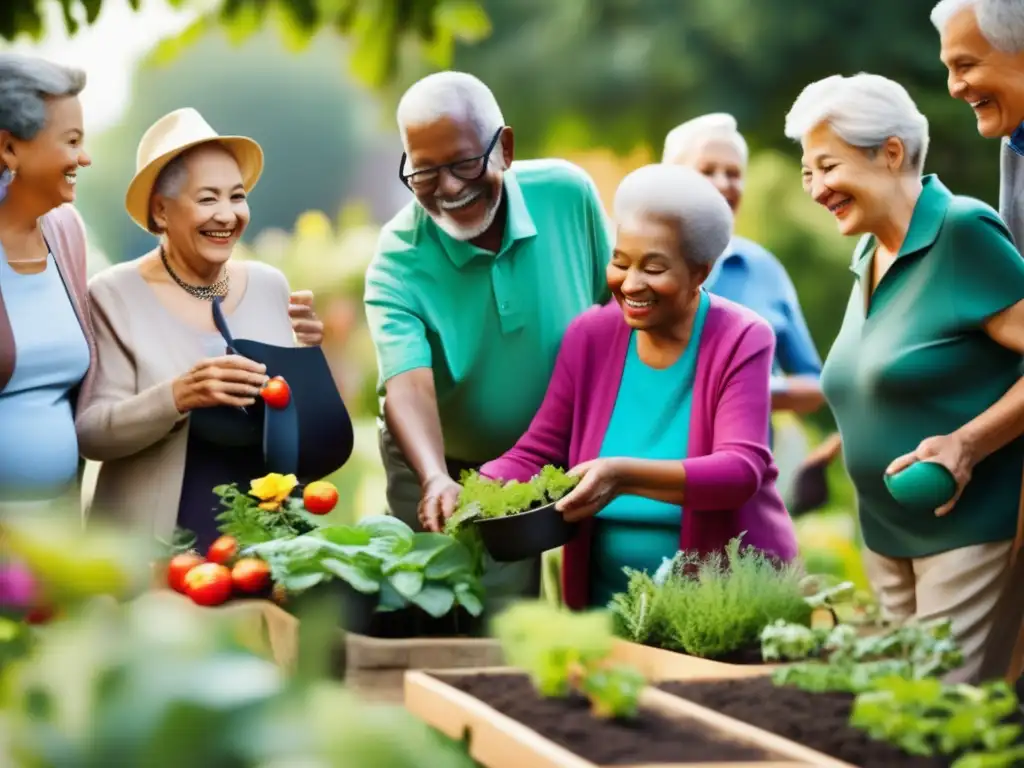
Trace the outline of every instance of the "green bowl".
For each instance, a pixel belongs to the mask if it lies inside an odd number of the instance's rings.
[[[935,462],[927,461],[920,461],[893,475],[885,475],[884,481],[892,497],[902,506],[915,511],[933,511],[948,502],[956,494],[956,483],[952,474],[943,466]]]

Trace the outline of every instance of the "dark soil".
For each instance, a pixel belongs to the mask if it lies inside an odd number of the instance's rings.
[[[755,645],[742,648],[717,656],[708,657],[708,660],[724,663],[740,665],[760,665],[765,663],[762,654],[760,643]]]
[[[603,721],[591,716],[588,702],[580,696],[567,699],[545,699],[540,697],[527,677],[519,674],[437,674],[439,679],[480,700],[505,715],[594,764],[604,766],[666,763],[741,762],[768,761],[769,755],[756,748],[718,738],[702,723],[672,720],[643,709],[635,721]]]
[[[948,759],[911,756],[891,744],[873,740],[863,731],[848,725],[854,696],[846,693],[810,693],[797,688],[775,686],[769,676],[710,682],[687,682],[665,683],[658,686],[662,690],[776,734],[842,761],[865,768],[946,768],[952,762]]]

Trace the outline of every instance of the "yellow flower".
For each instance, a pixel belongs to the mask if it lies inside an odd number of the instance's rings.
[[[250,495],[260,499],[259,508],[272,511],[279,509],[281,505],[290,495],[299,482],[294,474],[285,475],[271,473],[264,477],[251,481]]]

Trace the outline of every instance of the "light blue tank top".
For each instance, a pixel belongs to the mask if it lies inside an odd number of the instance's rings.
[[[622,377],[613,412],[602,445],[599,457],[625,457],[658,460],[681,460],[687,457],[693,387],[700,338],[710,301],[708,294],[702,290],[690,340],[677,361],[666,369],[652,368],[641,361],[637,352],[637,334],[632,332]],[[627,582],[623,567],[654,573],[664,558],[673,556],[678,550],[682,512],[679,506],[636,496],[619,496],[596,515],[591,550],[591,606],[605,606],[612,595],[625,590]]]
[[[45,271],[37,274],[20,274],[12,270],[0,248],[0,290],[13,333],[16,349],[15,367],[10,380],[0,393],[0,500],[12,501],[57,498],[77,481],[79,455],[70,392],[84,378],[89,366],[89,348],[65,286],[52,255],[48,259]]]

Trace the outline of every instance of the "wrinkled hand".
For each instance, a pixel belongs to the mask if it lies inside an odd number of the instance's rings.
[[[556,503],[556,510],[562,513],[565,520],[569,522],[577,522],[596,514],[618,495],[621,482],[618,463],[613,459],[606,458],[588,461],[580,464],[570,470],[569,474],[581,478],[576,487]]]
[[[294,292],[290,295],[289,312],[293,330],[299,343],[304,346],[318,346],[323,342],[324,327],[323,322],[317,317],[313,304],[314,297],[312,291],[304,290]]]
[[[442,532],[445,522],[453,513],[462,489],[458,483],[447,475],[438,475],[425,482],[422,487],[421,500],[418,506],[418,518],[424,529],[431,532]]]
[[[935,515],[940,517],[949,513],[958,501],[966,485],[971,480],[973,468],[976,462],[968,445],[955,433],[931,437],[922,441],[915,451],[896,458],[886,469],[886,475],[896,474],[911,465],[920,461],[933,461],[943,466],[952,474],[957,486],[956,493],[950,501],[935,511]]]
[[[246,407],[254,404],[261,388],[267,379],[266,366],[241,356],[233,354],[199,361],[190,371],[174,380],[172,384],[172,391],[176,407],[183,414],[195,409],[220,406]]]

